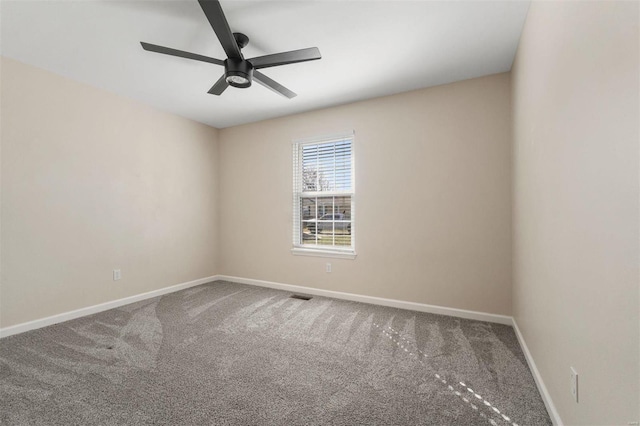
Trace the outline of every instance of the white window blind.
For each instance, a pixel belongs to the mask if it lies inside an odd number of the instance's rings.
[[[293,205],[294,214],[293,237],[294,253],[303,254],[337,254],[354,255],[354,182],[353,133],[343,135],[295,141],[293,145],[294,184]]]

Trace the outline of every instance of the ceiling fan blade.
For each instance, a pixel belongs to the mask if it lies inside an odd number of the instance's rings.
[[[140,42],[144,50],[155,52],[178,57],[211,63],[224,66],[224,61],[214,58],[201,55],[179,50],[157,45],[144,42]]]
[[[283,86],[256,70],[254,70],[253,75],[253,79],[262,85],[279,94],[290,99],[296,97],[297,94]]]
[[[217,36],[228,58],[237,59],[244,59],[239,47],[225,17],[224,13],[218,0],[198,0],[199,3],[209,22]]]
[[[226,80],[226,76],[223,74],[220,78],[211,88],[208,92],[209,94],[220,95],[224,92],[229,85],[228,84]]]
[[[303,49],[256,57],[249,60],[256,70],[258,69],[276,66],[288,64],[308,61],[321,59],[321,55],[319,49],[316,47]]]

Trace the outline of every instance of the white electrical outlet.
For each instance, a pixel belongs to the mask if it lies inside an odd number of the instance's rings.
[[[121,278],[121,270],[119,269],[114,269],[113,272],[113,279],[114,281],[122,279]]]
[[[331,263],[326,263],[326,271],[327,273],[331,273],[332,271],[332,267]]]
[[[570,366],[571,376],[571,391],[573,398],[577,404],[579,401],[579,389],[578,387],[579,383],[578,379],[578,374],[574,368]]]

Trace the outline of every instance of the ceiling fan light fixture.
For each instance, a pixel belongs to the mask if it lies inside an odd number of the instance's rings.
[[[253,71],[253,67],[248,61],[241,59],[234,59],[228,58],[225,62],[225,79],[228,84],[234,87],[241,88],[246,88],[251,86]]]
[[[251,81],[248,75],[240,72],[234,71],[229,71],[226,76],[226,82],[230,85],[234,87],[242,88],[246,88],[251,86]]]

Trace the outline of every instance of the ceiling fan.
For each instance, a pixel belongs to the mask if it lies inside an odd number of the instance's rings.
[[[207,93],[220,96],[229,85],[239,88],[246,88],[251,86],[253,80],[277,93],[290,99],[296,96],[295,93],[261,73],[259,69],[276,66],[321,59],[319,49],[315,47],[291,51],[245,59],[241,51],[248,43],[250,39],[243,33],[232,33],[218,0],[197,0],[218,38],[227,56],[224,61],[219,59],[148,43],[140,42],[144,50],[225,66],[225,72]]]

